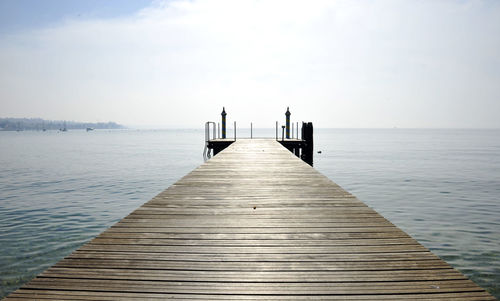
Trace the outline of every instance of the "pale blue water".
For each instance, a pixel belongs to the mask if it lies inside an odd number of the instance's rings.
[[[82,131],[56,132],[0,132],[0,297],[5,295],[47,268],[157,194],[203,162],[202,158],[204,130],[122,130],[100,131],[87,132]],[[500,296],[500,130],[405,130],[399,129],[377,130],[332,130],[320,129],[315,131],[315,150],[321,150],[323,154],[315,154],[315,167],[379,212],[496,296]],[[254,136],[274,137],[274,129],[254,131]],[[242,130],[237,135],[249,136],[248,131]]]
[[[315,137],[315,148],[323,153],[315,157],[315,167],[337,183],[411,235],[428,248],[500,299],[500,130],[418,130],[388,129],[384,130],[317,130]]]

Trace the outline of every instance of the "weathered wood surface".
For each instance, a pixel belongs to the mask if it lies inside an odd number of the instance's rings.
[[[495,300],[490,295],[392,224],[337,185],[297,158],[274,140],[253,139],[237,141],[217,156],[202,165],[103,233],[10,295],[7,299],[87,300],[188,299],[244,300],[253,299],[271,300],[284,299],[372,300]]]

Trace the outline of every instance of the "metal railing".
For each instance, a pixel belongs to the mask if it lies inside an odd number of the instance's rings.
[[[211,150],[212,149],[208,148],[208,142],[213,139],[216,139],[216,123],[214,122],[209,121],[205,123],[205,144],[203,152],[203,157],[205,161],[211,158],[212,156]],[[210,128],[211,124],[213,129],[212,128],[213,135],[212,133],[212,138],[211,140],[210,133]]]
[[[290,123],[292,124],[291,130],[291,139],[299,139],[297,140],[303,139],[299,137],[299,124],[300,123],[296,122],[294,127],[294,123]],[[278,121],[276,121],[276,128],[275,126],[276,132],[275,137],[276,141],[279,141],[280,140],[279,131],[280,126]],[[290,139],[290,138],[285,138],[284,131],[283,127],[286,125],[281,125],[282,129],[281,140]]]
[[[214,122],[209,121],[205,123],[205,142],[207,142],[213,139],[216,139],[216,123]],[[212,139],[210,139],[210,128],[211,124],[213,128],[212,129]]]
[[[205,124],[205,144],[203,152],[203,157],[205,161],[206,161],[212,157],[212,149],[208,147],[210,141],[217,139],[221,139],[220,136],[221,135],[220,130],[220,124],[216,124],[216,123],[211,121],[207,121]],[[237,139],[237,132],[236,121],[234,121],[234,141],[238,140]]]

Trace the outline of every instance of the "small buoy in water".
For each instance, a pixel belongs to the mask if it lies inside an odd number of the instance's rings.
[[[255,211],[256,207],[256,206],[254,206],[253,208]]]
[[[320,154],[322,153],[322,152],[321,150],[316,153]]]

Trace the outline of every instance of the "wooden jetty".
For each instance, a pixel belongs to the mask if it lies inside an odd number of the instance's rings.
[[[7,300],[31,299],[44,300],[110,300],[163,299],[244,300],[255,299],[268,300],[309,299],[348,300],[496,300],[492,296],[363,203],[294,155],[274,140],[249,139],[237,141],[91,241],[74,252],[7,297]]]

